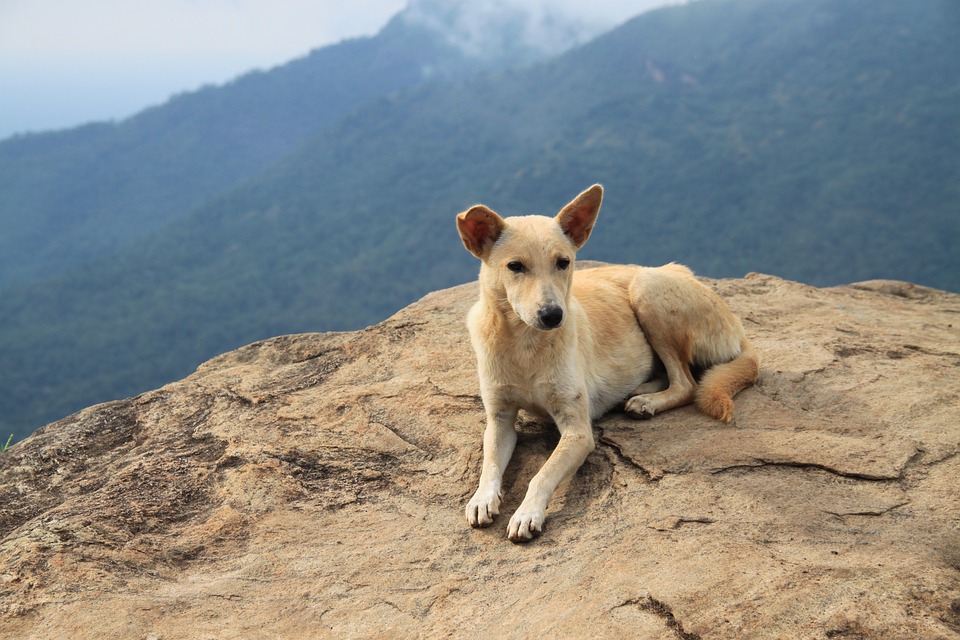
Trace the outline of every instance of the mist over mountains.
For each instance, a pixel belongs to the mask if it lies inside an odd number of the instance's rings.
[[[481,200],[504,214],[553,213],[581,189],[599,180],[607,189],[599,223],[582,257],[644,264],[683,261],[705,276],[736,276],[758,270],[819,285],[889,277],[960,291],[960,265],[954,248],[960,229],[960,23],[951,0],[922,0],[908,6],[896,0],[704,0],[645,14],[562,54],[543,59],[531,48],[486,58],[467,53],[473,45],[401,14],[378,35],[323,48],[285,66],[183,96],[122,122],[0,142],[0,257],[0,428],[23,435],[43,423],[95,402],[137,393],[182,376],[203,360],[241,344],[283,333],[356,328],[375,322],[431,290],[470,280],[478,268],[457,239],[452,215]]]
[[[500,66],[522,64],[558,54],[585,42],[629,18],[651,8],[671,4],[670,0],[642,0],[631,3],[632,13],[625,16],[622,1],[606,2],[602,0],[585,5],[581,2],[569,0],[492,0],[468,3],[444,0],[412,0],[398,17],[404,24],[424,29],[436,35],[445,43],[473,59]],[[680,4],[686,0],[673,0],[672,4]]]

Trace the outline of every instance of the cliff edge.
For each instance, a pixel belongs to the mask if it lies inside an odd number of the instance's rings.
[[[738,395],[735,422],[725,426],[687,406],[639,423],[615,412],[596,423],[597,449],[551,503],[544,536],[527,545],[511,545],[503,531],[529,480],[558,441],[552,426],[526,421],[505,484],[504,510],[493,528],[472,531],[462,512],[479,476],[484,417],[463,317],[478,293],[473,283],[431,294],[383,323],[359,332],[286,336],[253,344],[209,361],[188,378],[135,398],[96,406],[41,429],[0,457],[0,638],[375,638],[492,637],[741,639],[748,638],[960,638],[960,296],[899,282],[873,281],[824,290],[753,273],[744,279],[708,281],[740,316],[763,361],[760,382]]]

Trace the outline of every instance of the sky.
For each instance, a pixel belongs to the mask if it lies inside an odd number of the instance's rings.
[[[166,101],[171,96],[210,84],[221,84],[254,69],[268,69],[304,55],[312,49],[352,37],[373,35],[407,5],[407,0],[0,0],[0,139],[19,133],[66,128],[93,121],[119,120]],[[594,27],[610,28],[649,8],[678,1],[675,0],[474,0],[469,4],[496,7],[519,6],[543,13],[545,7],[588,21]]]

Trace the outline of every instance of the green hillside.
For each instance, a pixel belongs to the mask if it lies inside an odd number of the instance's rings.
[[[960,161],[960,23],[953,0],[703,0],[646,14],[589,44],[544,64],[457,82],[425,84],[373,99],[232,191],[217,196],[121,253],[35,286],[8,289],[0,304],[0,405],[6,408],[0,426],[20,433],[93,402],[131,394],[183,375],[212,355],[254,340],[289,332],[357,328],[376,321],[431,290],[472,279],[478,266],[459,244],[453,214],[480,200],[505,213],[553,213],[581,189],[599,180],[607,189],[599,224],[581,256],[616,262],[684,262],[705,276],[738,276],[757,270],[822,286],[872,278],[895,278],[960,291]]]
[[[370,99],[424,81],[424,68],[442,66],[443,73],[455,77],[472,73],[476,65],[430,34],[395,20],[375,37],[354,39],[313,51],[309,55],[267,72],[251,72],[228,84],[179,95],[164,104],[117,123],[99,123],[64,131],[16,136],[0,142],[0,262],[0,287],[31,281],[112,252],[196,207],[204,200],[241,182],[293,150],[307,137]]]

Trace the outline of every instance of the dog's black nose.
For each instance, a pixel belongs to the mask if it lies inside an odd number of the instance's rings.
[[[554,305],[541,308],[538,312],[538,318],[542,326],[547,329],[553,329],[559,327],[563,320],[563,310],[561,307]]]

